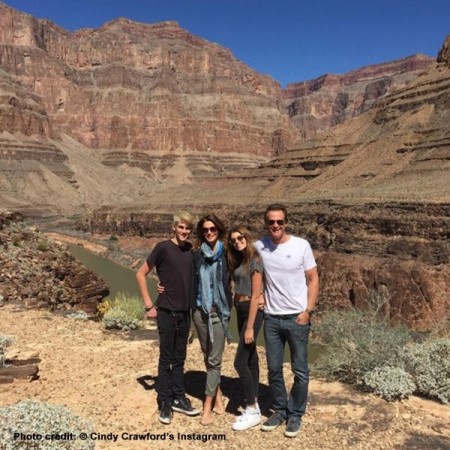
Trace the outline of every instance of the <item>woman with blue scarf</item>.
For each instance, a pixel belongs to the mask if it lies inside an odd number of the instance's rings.
[[[193,270],[193,284],[194,292],[192,297],[193,319],[204,357],[207,373],[205,393],[205,398],[201,420],[201,425],[207,425],[213,422],[212,410],[219,414],[224,413],[224,407],[220,385],[222,358],[231,314],[232,298],[230,289],[225,246],[226,230],[222,222],[212,213],[201,218],[197,226],[197,242],[194,247]]]

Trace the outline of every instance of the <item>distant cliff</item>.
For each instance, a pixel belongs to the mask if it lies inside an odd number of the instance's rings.
[[[380,64],[367,66],[341,75],[327,74],[315,79],[298,83],[289,84],[283,92],[283,104],[287,109],[290,117],[303,138],[309,138],[319,132],[343,122],[347,119],[358,115],[368,110],[376,100],[404,87],[419,75],[436,63],[434,59],[424,55],[414,55],[405,59]]]

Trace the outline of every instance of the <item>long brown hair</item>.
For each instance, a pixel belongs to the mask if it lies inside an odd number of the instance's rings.
[[[253,242],[253,238],[250,231],[244,226],[239,225],[232,227],[228,233],[228,242],[230,242],[231,236],[234,233],[240,233],[246,239],[247,245],[243,251],[239,251],[235,249],[234,245],[229,244],[227,256],[227,260],[230,274],[233,276],[234,270],[242,264],[245,271],[246,271],[250,262],[254,258],[260,258],[254,247]]]
[[[214,223],[218,230],[218,240],[222,241],[226,250],[227,248],[226,233],[226,229],[222,221],[214,214],[205,214],[199,221],[196,228],[196,241],[192,250],[196,250],[201,247],[202,243],[205,242],[203,231],[203,226],[205,222],[209,221]]]

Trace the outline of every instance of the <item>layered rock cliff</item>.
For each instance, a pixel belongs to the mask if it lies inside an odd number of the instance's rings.
[[[0,3],[0,67],[17,78],[28,89],[40,97],[55,127],[91,148],[118,149],[129,152],[136,150],[170,153],[185,151],[243,152],[267,156],[279,153],[289,144],[293,130],[286,115],[279,104],[281,93],[280,85],[267,76],[259,75],[234,57],[230,51],[191,34],[180,28],[175,21],[151,25],[120,19],[108,23],[96,30],[86,29],[70,33],[46,20],[37,20]]]
[[[365,67],[340,75],[326,74],[316,79],[297,83],[289,84],[283,92],[283,102],[289,113],[290,118],[301,134],[302,138],[309,138],[321,131],[343,122],[347,119],[358,115],[368,110],[376,100],[404,87],[436,62],[433,58],[423,55],[414,55],[405,59]]]

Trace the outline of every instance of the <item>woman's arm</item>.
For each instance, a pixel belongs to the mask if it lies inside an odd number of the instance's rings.
[[[247,326],[244,335],[244,340],[246,344],[251,344],[254,340],[254,325],[258,309],[258,305],[262,288],[262,275],[260,272],[254,271],[251,275],[252,293],[250,306],[249,315],[247,322]]]

